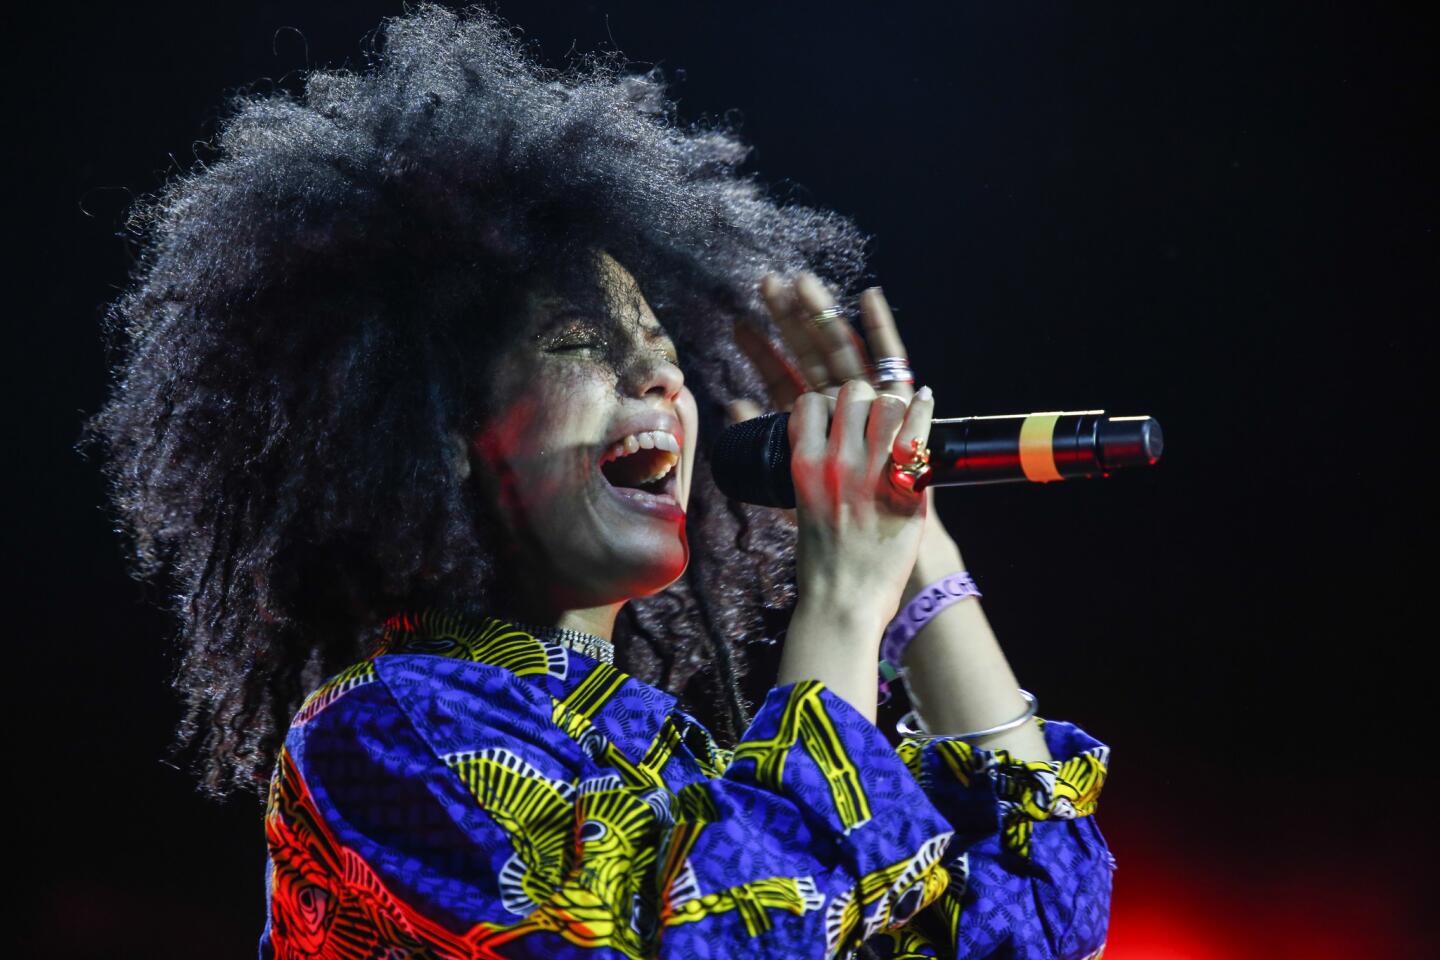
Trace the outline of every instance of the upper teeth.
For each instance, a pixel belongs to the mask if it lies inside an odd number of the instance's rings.
[[[677,438],[669,432],[657,430],[628,435],[609,448],[601,459],[601,463],[634,453],[641,449],[661,449],[679,455],[681,451]]]

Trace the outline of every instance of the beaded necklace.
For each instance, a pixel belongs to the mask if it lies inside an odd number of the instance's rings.
[[[544,626],[507,619],[501,620],[539,639],[561,645],[593,659],[614,666],[615,650],[613,643],[598,636],[572,629],[553,625]]]

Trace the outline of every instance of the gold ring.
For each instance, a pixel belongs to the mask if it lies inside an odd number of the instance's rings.
[[[889,475],[891,483],[901,490],[908,492],[921,493],[929,483],[933,470],[930,463],[931,450],[927,447],[921,450],[921,442],[919,438],[911,439],[912,459],[907,463],[898,463],[891,457]]]

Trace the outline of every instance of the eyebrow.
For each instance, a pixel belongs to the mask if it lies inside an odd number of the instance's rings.
[[[572,318],[595,319],[596,315],[594,310],[566,301],[562,301],[545,308],[545,314],[550,322],[556,322]],[[654,325],[639,323],[635,324],[648,332],[660,331],[664,333],[664,328],[658,322]],[[613,320],[615,315],[607,311],[606,317]]]
[[[576,305],[566,302],[551,308],[545,328],[552,329],[561,325],[567,321],[578,319],[595,319],[593,313]],[[664,339],[670,339],[673,345],[673,336],[658,322],[654,325],[642,323],[636,324],[644,333],[648,340],[653,341]]]

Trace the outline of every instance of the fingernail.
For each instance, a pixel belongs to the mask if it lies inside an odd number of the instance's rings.
[[[933,392],[928,385],[923,385],[916,394],[916,399],[927,401],[931,400],[933,396]]]

